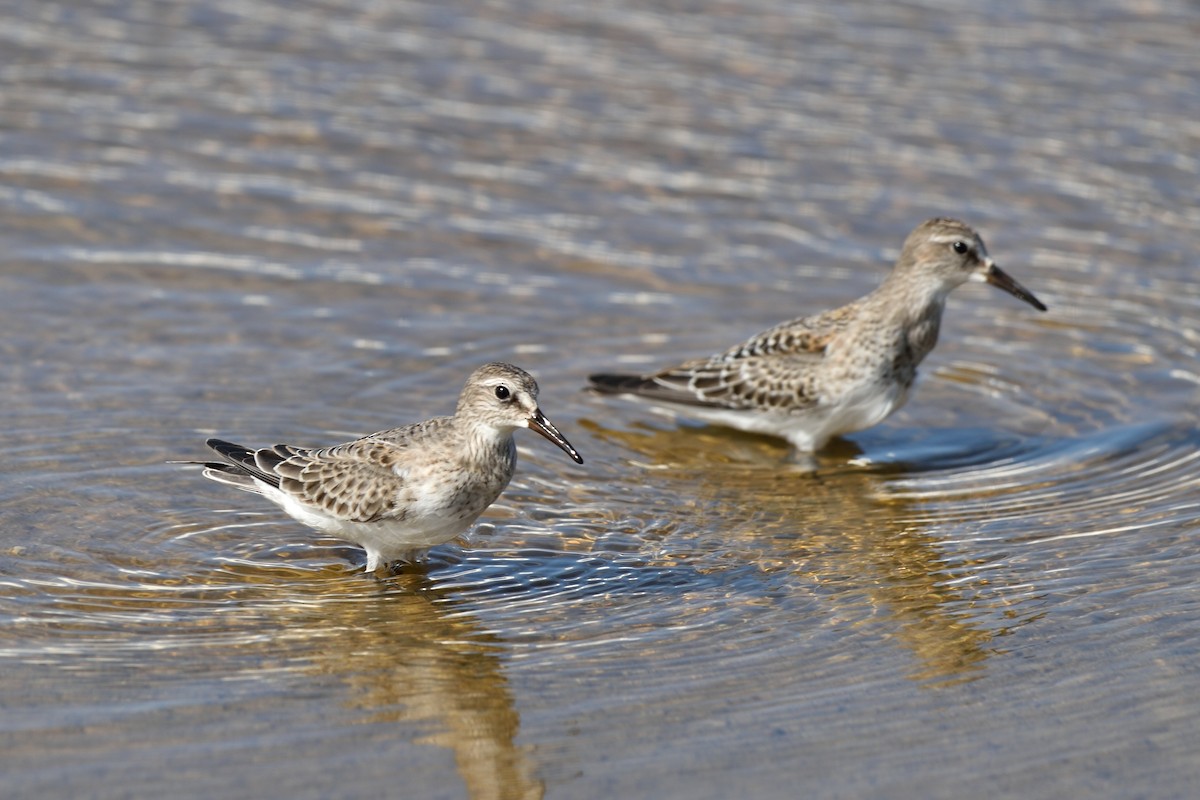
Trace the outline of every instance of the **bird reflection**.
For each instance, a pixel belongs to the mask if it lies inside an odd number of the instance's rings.
[[[543,797],[544,789],[527,751],[515,743],[520,719],[501,663],[502,643],[482,629],[476,620],[435,589],[421,567],[411,567],[381,584],[378,598],[356,598],[355,602],[321,603],[322,628],[337,630],[337,635],[313,641],[326,647],[312,652],[312,661],[319,671],[342,678],[351,689],[350,705],[364,711],[363,723],[414,723],[434,729],[416,741],[451,749],[471,800],[524,800]]]
[[[859,626],[884,626],[885,634],[915,654],[920,662],[912,677],[921,681],[952,682],[976,677],[994,648],[993,638],[1002,633],[981,626],[971,598],[957,587],[980,577],[974,564],[947,556],[939,539],[923,530],[920,511],[907,501],[888,497],[883,490],[888,477],[904,474],[903,464],[861,465],[855,444],[834,440],[814,471],[812,463],[790,463],[787,446],[774,440],[715,427],[658,429],[646,424],[630,430],[612,430],[587,420],[580,422],[599,438],[618,443],[631,453],[628,460],[649,470],[654,479],[691,484],[686,490],[673,486],[674,494],[695,493],[711,509],[704,525],[725,525],[733,553],[741,544],[747,558],[757,558],[765,569],[786,571],[819,592],[832,617],[861,618]],[[864,614],[861,605],[865,596],[870,607]],[[726,513],[730,519],[712,518]]]

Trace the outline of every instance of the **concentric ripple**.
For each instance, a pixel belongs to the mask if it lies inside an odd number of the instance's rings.
[[[1162,525],[1177,525],[1195,517],[1198,505],[1193,496],[1200,474],[1200,433],[1192,424],[1170,426],[1161,423],[1113,428],[1075,439],[1040,442],[1021,451],[1010,447],[988,452],[988,463],[967,464],[958,459],[944,465],[936,456],[922,466],[922,471],[910,477],[889,481],[884,494],[893,501],[914,504],[928,511],[928,516],[913,516],[914,521],[926,524],[987,522],[989,527],[1022,527],[1031,538],[1086,537],[1140,530]]]

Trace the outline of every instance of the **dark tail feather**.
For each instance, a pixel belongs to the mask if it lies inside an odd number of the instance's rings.
[[[253,451],[238,444],[215,438],[208,438],[205,444],[232,463],[242,465],[253,465]]]
[[[652,380],[642,376],[629,374],[593,374],[588,377],[590,388],[598,393],[607,394],[623,394],[627,393],[636,394],[646,391],[656,385]]]
[[[205,465],[210,471],[232,475],[246,475],[260,480],[275,487],[279,486],[279,476],[268,473],[257,463],[255,451],[234,443],[214,438],[206,439],[206,445],[228,460],[229,464],[217,462]],[[220,478],[205,471],[206,476],[220,481]],[[268,455],[274,455],[271,451],[267,451]]]

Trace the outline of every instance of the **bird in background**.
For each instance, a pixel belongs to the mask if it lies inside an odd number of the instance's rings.
[[[992,261],[978,232],[956,219],[936,218],[921,223],[907,237],[893,270],[875,291],[843,307],[779,324],[720,354],[690,361],[646,375],[600,373],[589,376],[590,387],[598,393],[626,396],[706,422],[786,439],[800,454],[812,454],[834,437],[868,428],[881,422],[906,403],[920,363],[936,345],[944,306],[949,293],[966,282],[987,282],[1045,312],[1046,306]]]
[[[396,561],[413,561],[430,548],[457,538],[495,501],[513,477],[518,456],[512,434],[518,428],[530,428],[558,446],[580,465],[584,460],[539,408],[537,383],[530,374],[511,364],[489,363],[472,372],[459,397],[455,414],[380,432],[342,444],[318,449],[283,445],[255,449],[213,438],[205,442],[225,460],[200,463],[206,478],[268,498],[301,524],[365,548],[367,556],[366,571],[374,572]]]

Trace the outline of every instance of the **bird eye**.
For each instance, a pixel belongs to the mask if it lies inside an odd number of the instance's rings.
[[[960,240],[953,243],[952,247],[955,253],[962,255],[967,253],[970,249],[968,245],[964,242]]]
[[[506,401],[510,399],[511,393],[508,387],[502,384],[495,387],[495,394],[498,399],[502,401]]]

